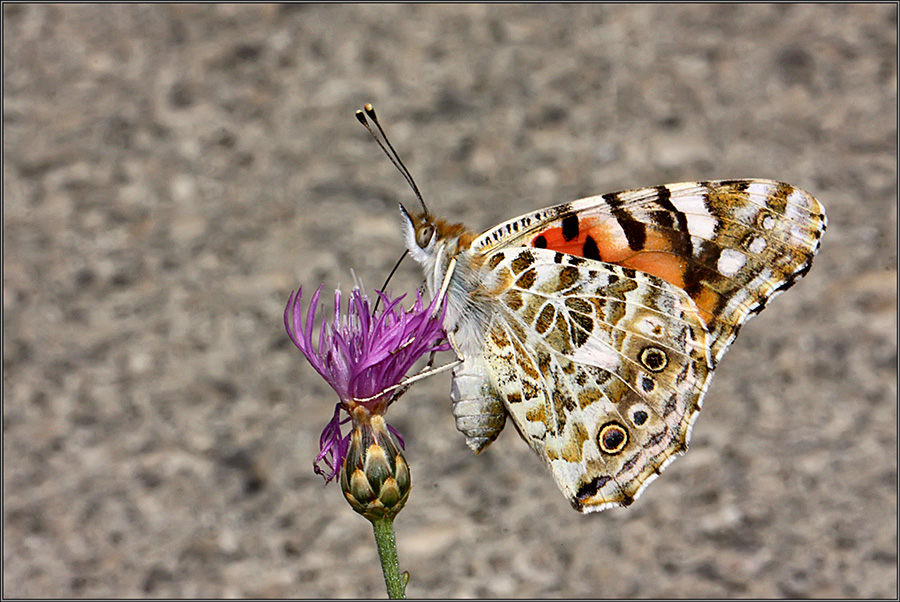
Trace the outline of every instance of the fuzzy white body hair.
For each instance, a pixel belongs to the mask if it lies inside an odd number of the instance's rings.
[[[446,311],[443,323],[458,356],[464,362],[454,368],[450,395],[457,429],[465,435],[467,446],[478,454],[482,451],[501,433],[508,413],[492,382],[483,351],[484,340],[497,309],[493,304],[498,302],[485,293],[480,271],[484,258],[471,247],[475,234],[458,225],[449,225],[424,214],[412,216],[401,206],[403,234],[410,254],[423,268],[427,287],[432,298],[440,294],[450,271],[445,293]]]
[[[490,322],[491,309],[489,300],[478,293],[482,285],[473,266],[480,264],[469,247],[462,245],[460,239],[466,232],[462,230],[452,233],[441,231],[442,224],[438,225],[429,243],[424,248],[417,243],[415,219],[402,209],[402,229],[405,242],[412,258],[423,267],[428,290],[433,299],[440,292],[452,260],[456,259],[446,293],[446,312],[444,320],[445,331],[453,333],[459,351],[463,357],[470,357],[480,353],[484,337]]]

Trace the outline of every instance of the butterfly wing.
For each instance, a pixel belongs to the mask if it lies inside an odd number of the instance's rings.
[[[811,195],[791,185],[765,180],[727,180],[674,184],[607,194],[547,208],[516,218],[482,234],[472,244],[473,251],[487,255],[499,249],[522,246],[551,249],[563,253],[625,266],[659,277],[685,291],[694,302],[709,331],[712,361],[715,366],[748,318],[762,310],[770,298],[790,287],[808,271],[827,224],[824,209]]]
[[[808,272],[826,226],[824,210],[812,196],[792,186],[764,180],[733,180],[678,184],[607,194],[532,212],[491,229],[467,244],[466,274],[478,273],[481,284],[469,298],[477,316],[491,316],[483,336],[466,341],[480,350],[455,372],[454,412],[473,449],[482,450],[502,429],[502,412],[493,406],[500,400],[526,441],[548,462],[555,479],[573,506],[583,512],[630,504],[675,456],[684,451],[713,369],[745,321]]]
[[[692,300],[684,291],[659,278],[632,269],[542,249],[512,248],[493,251],[485,267],[485,291],[499,302],[485,339],[484,356],[492,385],[527,443],[548,463],[560,488],[575,508],[583,512],[630,504],[673,458],[685,449],[711,373],[707,330]]]

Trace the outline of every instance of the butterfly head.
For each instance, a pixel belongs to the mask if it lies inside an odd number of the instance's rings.
[[[443,220],[437,219],[427,212],[411,213],[401,204],[400,209],[402,219],[401,223],[406,245],[412,258],[424,267],[429,289],[433,292],[439,288],[451,259],[469,246],[475,235],[459,224],[449,224]]]
[[[401,203],[400,208],[402,220],[401,224],[406,245],[412,257],[420,264],[425,264],[431,256],[435,254],[435,249],[438,244],[438,236],[437,227],[434,218],[426,213],[409,213]]]

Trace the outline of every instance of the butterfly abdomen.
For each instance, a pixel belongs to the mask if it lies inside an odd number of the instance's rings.
[[[483,363],[476,358],[464,362],[454,370],[450,396],[457,429],[465,435],[467,446],[478,454],[495,440],[504,427],[507,413],[502,402],[496,395],[492,387]]]

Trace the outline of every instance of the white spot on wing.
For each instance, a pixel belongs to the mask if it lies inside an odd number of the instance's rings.
[[[719,272],[726,276],[732,276],[738,272],[743,267],[746,262],[746,256],[742,253],[733,249],[726,249],[721,252],[717,265]]]
[[[809,219],[809,210],[808,212],[809,202],[807,196],[801,191],[796,189],[786,198],[785,215],[792,221],[802,223]]]
[[[704,198],[699,195],[689,195],[691,196],[677,197],[671,197],[670,202],[679,210],[686,214],[709,215],[708,211],[706,208]]]
[[[675,208],[685,214],[687,221],[690,235],[709,240],[713,239],[716,223],[716,219],[710,214],[705,205],[704,198],[698,195],[692,195],[683,197],[672,197],[671,201]]]
[[[759,182],[753,182],[748,186],[746,191],[751,197],[754,196],[768,197],[772,188],[771,184],[767,183]]]
[[[755,254],[761,253],[765,248],[767,243],[765,239],[761,237],[757,237],[750,244],[748,248],[749,251]]]

